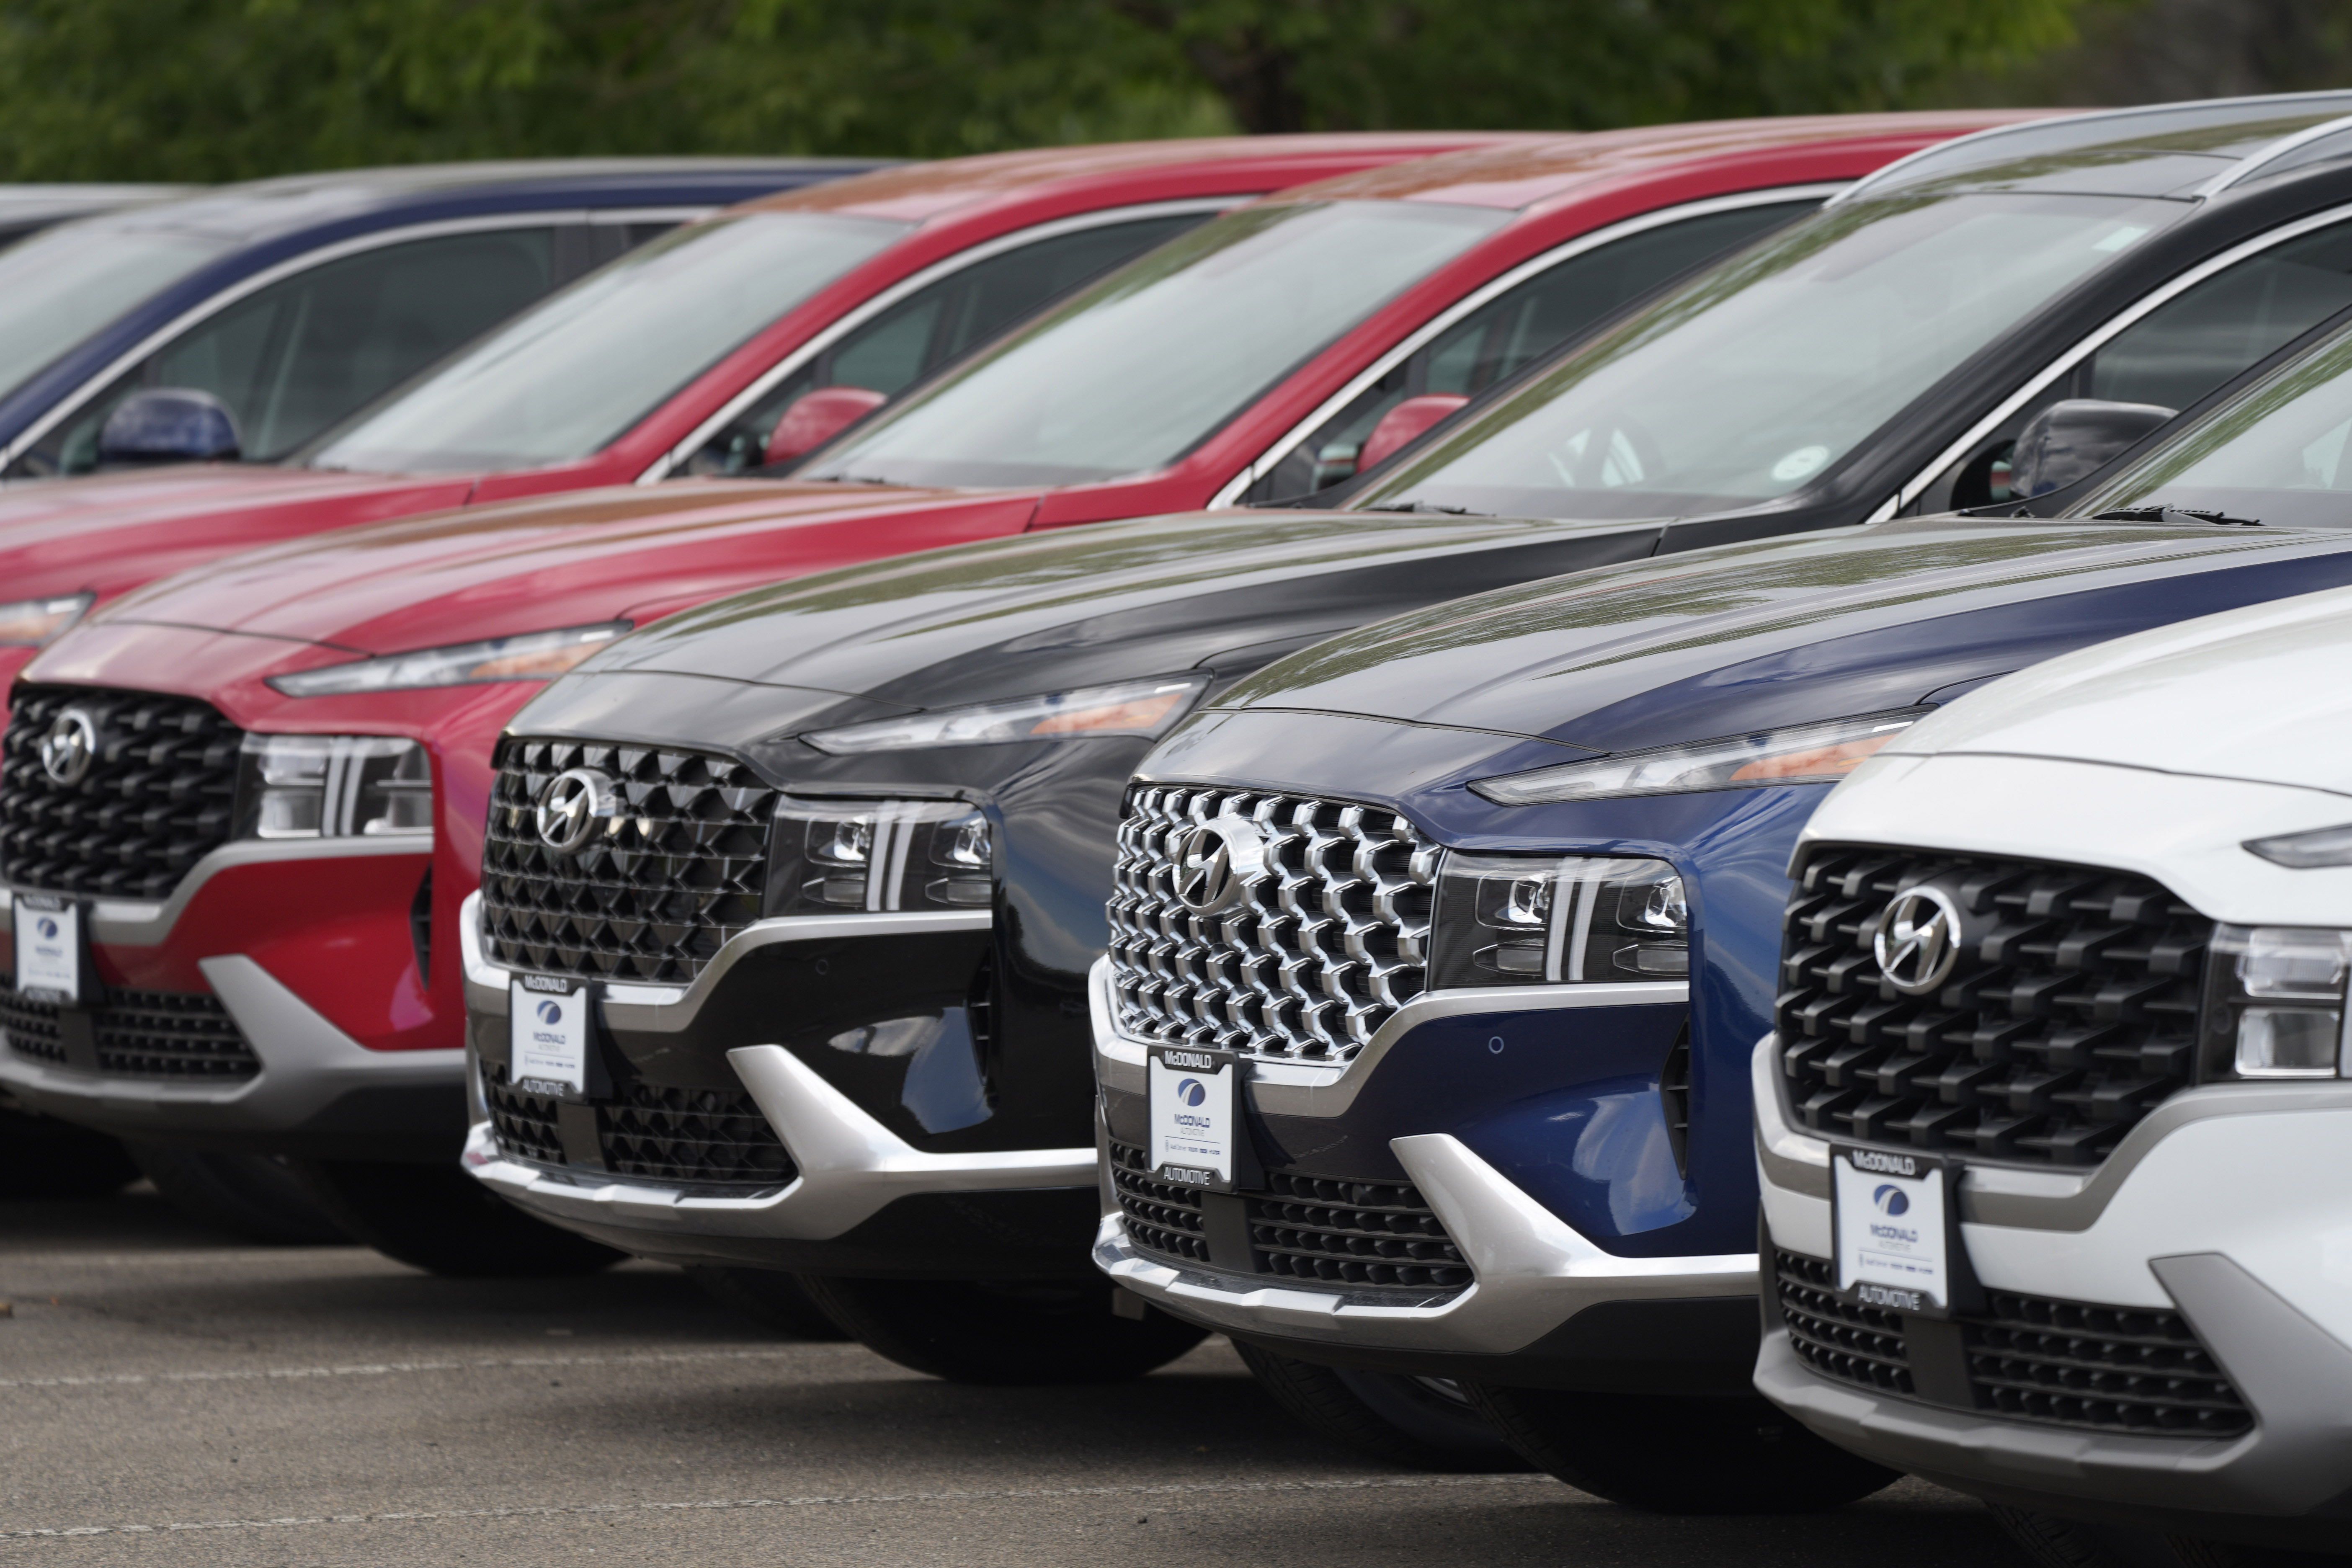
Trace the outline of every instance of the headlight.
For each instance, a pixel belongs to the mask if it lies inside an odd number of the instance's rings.
[[[770,866],[766,912],[775,915],[944,909],[986,910],[992,900],[992,849],[989,819],[977,809],[961,801],[815,799],[787,796],[778,803]]]
[[[1470,790],[1501,805],[1518,805],[1810,783],[1834,783],[1933,709],[1924,708],[1822,722],[1563,764],[1471,783]]]
[[[415,836],[428,839],[433,830],[432,792],[428,758],[418,742],[389,737],[247,734],[242,742],[237,792],[239,837],[276,840],[352,837]]]
[[[0,646],[42,646],[73,626],[91,605],[95,595],[87,592],[76,595],[0,604]]]
[[[301,698],[512,680],[546,679],[565,673],[604,645],[631,629],[629,621],[618,621],[596,626],[560,629],[381,657],[269,678],[267,684],[287,696]]]
[[[1668,863],[1651,858],[1449,854],[1440,867],[1431,972],[1433,987],[1682,979],[1689,973],[1688,916],[1683,883]]]
[[[2242,1079],[2331,1079],[2343,1075],[2348,1063],[2343,1047],[2347,973],[2352,973],[2352,932],[2324,928],[2218,926],[2209,950],[2199,1077],[2207,1081]]]
[[[844,754],[926,747],[983,744],[1058,736],[1097,735],[1157,736],[1171,727],[1209,683],[1205,675],[1128,682],[949,710],[808,733],[801,738],[823,752]]]

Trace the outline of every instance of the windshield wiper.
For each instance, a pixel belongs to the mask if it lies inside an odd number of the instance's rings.
[[[1475,511],[1465,507],[1444,505],[1418,500],[1407,502],[1371,506],[1361,509],[1368,511],[1391,513],[1424,513],[1475,517],[1489,517],[1496,514]]]
[[[2263,527],[2262,520],[2232,517],[2223,512],[2206,509],[2180,508],[2160,504],[2125,509],[2093,514],[2093,521],[2174,523],[2236,527]]]

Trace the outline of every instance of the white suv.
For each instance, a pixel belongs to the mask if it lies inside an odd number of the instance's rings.
[[[2214,616],[2095,647],[2013,675],[1916,725],[1863,764],[1812,816],[1794,858],[1775,1026],[1753,1057],[1769,1281],[1758,1387],[1817,1433],[1864,1456],[1982,1496],[2042,1563],[2214,1563],[2242,1545],[2352,1552],[2352,1056],[2345,994],[2352,962],[2352,592],[2337,590]]]

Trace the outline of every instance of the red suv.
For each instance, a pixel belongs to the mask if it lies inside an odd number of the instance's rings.
[[[751,584],[929,546],[1207,504],[1298,497],[1346,475],[1654,285],[1814,205],[1842,182],[1990,120],[1973,115],[1772,121],[1643,131],[1456,153],[1292,191],[1204,224],[1067,300],[815,455],[816,481],[718,480],[541,499],[383,525],[247,555],[154,585],[60,640],[19,679],[0,763],[0,855],[12,893],[17,987],[0,993],[8,1040],[0,1081],[41,1110],[135,1135],[305,1154],[347,1224],[391,1255],[445,1271],[581,1268],[613,1256],[498,1207],[451,1163],[466,1124],[460,1046],[467,971],[485,969],[475,903],[498,735],[541,680],[629,627]],[[727,780],[653,783],[695,846],[672,927],[646,925],[603,994],[612,1004],[666,1001],[758,893],[764,864],[724,847],[747,833]],[[526,966],[562,968],[594,944],[509,932]],[[658,763],[623,752],[615,771],[661,780]],[[780,715],[810,694],[773,691]]]
[[[1052,299],[1248,197],[1410,158],[1512,138],[1426,133],[1179,141],[1011,153],[899,167],[744,204],[653,241],[552,297],[278,464],[189,464],[7,488],[0,512],[0,680],[93,607],[154,578],[239,551],[335,528],[521,496],[751,468],[796,456]]]

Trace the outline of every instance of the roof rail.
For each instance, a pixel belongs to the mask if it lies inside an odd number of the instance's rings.
[[[1921,148],[1878,169],[1848,187],[1824,205],[1834,206],[1859,197],[1886,184],[1907,179],[1914,166],[1925,161],[1938,161],[1956,150],[1994,139],[2046,132],[2053,127],[2085,122],[2108,123],[2200,109],[2224,110],[2242,105],[2289,108],[2298,103],[2352,100],[2352,91],[2341,89],[2186,100],[2081,112],[1996,126]],[[2266,162],[2320,134],[2352,123],[2352,116],[2295,133],[2261,153],[2255,162]],[[2199,195],[2209,195],[2244,176],[2242,169],[2233,167]]]
[[[2317,159],[2298,160],[2294,156],[2317,143],[2352,132],[2352,114],[2311,127],[2281,140],[2242,161],[2202,185],[2195,193],[2199,198],[2210,198],[2239,184],[2260,176],[2264,171],[2278,172],[2273,166],[2281,163],[2314,162]]]

